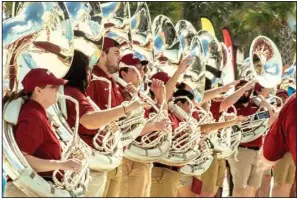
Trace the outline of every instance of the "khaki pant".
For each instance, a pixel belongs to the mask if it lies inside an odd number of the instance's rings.
[[[12,183],[14,182],[7,182],[6,187],[5,185],[4,197],[30,197],[27,195],[19,189]]]
[[[178,188],[185,187],[192,187],[193,179],[194,177],[189,175],[183,174],[181,172],[180,177],[179,184]]]
[[[116,168],[113,170],[107,172],[107,181],[106,183],[104,192],[103,197],[119,197],[120,195],[120,190],[122,174],[122,167],[120,164],[120,166]]]
[[[151,189],[150,193],[150,197],[176,197],[180,178],[180,176],[179,172],[174,171],[167,168],[161,167],[153,167],[152,170]]]
[[[203,181],[202,192],[214,193],[216,192],[218,187],[223,187],[223,185],[226,169],[226,164],[224,159],[217,159],[217,156],[214,156],[214,158],[210,167],[202,174],[201,173],[200,180],[202,180]]]
[[[122,177],[121,190],[120,197],[149,197],[150,184],[151,178],[151,164],[147,164],[133,161],[126,158],[123,158],[122,167]]]
[[[92,178],[87,189],[87,191],[85,197],[102,197],[104,192],[105,187],[107,180],[107,172],[104,172],[92,170],[90,168],[90,175]]]
[[[294,184],[295,176],[295,170],[296,170],[292,156],[292,154],[290,153],[286,153],[283,158],[279,160],[276,164],[274,168],[274,181],[278,183],[281,183]]]
[[[234,187],[239,188],[244,188],[248,185],[253,187],[257,190],[261,185],[263,173],[263,168],[259,165],[261,157],[260,152],[260,151],[251,150],[246,148],[238,147],[238,154],[237,156],[238,162],[234,159],[234,155],[228,158],[229,165],[230,163],[230,168],[233,179]]]

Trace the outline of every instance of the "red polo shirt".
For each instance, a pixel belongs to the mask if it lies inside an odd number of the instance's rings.
[[[25,102],[21,109],[19,116],[17,125],[14,127],[15,139],[18,146],[20,150],[40,159],[53,160],[60,160],[62,151],[59,141],[54,132],[49,122],[47,117],[46,112],[42,106],[37,102],[33,100],[28,100],[30,101]],[[42,172],[38,174],[44,177],[51,177],[53,172]]]
[[[212,100],[211,103],[210,111],[212,114],[216,122],[218,122],[221,115],[220,108],[220,106],[222,101],[218,101]]]
[[[93,80],[95,81],[91,81],[87,90],[87,94],[100,108],[100,109],[104,110],[108,108],[109,87],[109,83],[99,80]],[[102,77],[108,79],[111,83],[111,108],[115,107],[121,104],[124,100],[119,90],[119,87],[113,79],[105,73],[102,69],[95,65],[92,72],[95,76]]]
[[[169,109],[168,114],[169,118],[172,123],[172,131],[173,133],[175,129],[178,128],[179,124],[181,121],[182,120],[179,120]]]
[[[296,110],[296,93],[289,98],[287,102],[283,107],[278,116],[268,132],[265,138],[263,150],[264,155],[267,160],[274,161],[278,160],[282,158],[286,152],[291,152],[292,154],[295,165],[296,167]]]
[[[251,101],[249,101],[248,105],[245,107],[243,104],[239,103],[234,104],[235,107],[237,111],[237,116],[249,116],[255,114],[259,107],[256,105]],[[250,142],[246,143],[241,143],[240,145],[248,147],[261,147],[262,145],[263,136],[260,137]],[[230,109],[234,110],[231,108],[228,109],[232,110]]]
[[[94,111],[92,106],[91,106],[86,98],[86,94],[81,92],[81,91],[76,88],[69,86],[64,86],[64,94],[72,97],[78,101],[79,105],[79,118],[80,118],[85,114],[89,112],[93,112]],[[81,138],[90,146],[94,148],[93,143],[93,136],[97,134],[98,130],[98,129],[91,130],[86,128],[81,124],[79,124],[78,132]],[[67,122],[70,127],[71,128],[75,127],[76,114],[75,105],[72,101],[68,100],[66,100],[67,110]]]
[[[199,121],[200,117],[199,119],[199,112],[198,111],[194,111],[192,114],[192,117],[198,121]]]

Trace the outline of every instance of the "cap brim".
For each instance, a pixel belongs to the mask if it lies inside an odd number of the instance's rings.
[[[56,79],[55,81],[50,84],[55,85],[65,85],[68,81],[69,80],[63,79]]]
[[[145,65],[147,65],[149,62],[145,60],[141,61],[140,60],[140,64]]]

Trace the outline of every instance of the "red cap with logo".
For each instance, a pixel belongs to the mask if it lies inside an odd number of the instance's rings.
[[[103,45],[103,49],[107,49],[112,47],[119,46],[119,43],[115,40],[108,37],[104,37]]]
[[[24,78],[21,83],[22,83],[24,90],[25,93],[29,93],[34,91],[35,87],[39,86],[52,85],[63,85],[67,83],[68,81],[64,79],[59,79],[54,76],[54,74],[49,71],[49,70],[41,68],[37,68],[29,71]]]
[[[121,62],[125,64],[126,65],[131,66],[135,66],[140,63],[140,60],[136,57],[132,55],[134,54],[128,54],[126,55],[121,58]]]
[[[281,97],[281,96],[285,97],[289,97],[289,96],[286,90],[282,89],[279,89],[278,91],[277,89],[276,96]]]
[[[163,81],[165,85],[167,83],[171,77],[166,73],[164,72],[158,72],[154,74],[150,79],[152,80],[153,79],[157,79]]]
[[[265,88],[263,87],[257,82],[256,84],[255,82],[254,91],[259,92],[263,89]]]

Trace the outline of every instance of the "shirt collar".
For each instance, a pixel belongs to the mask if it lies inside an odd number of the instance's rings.
[[[105,74],[107,73],[103,71],[98,65],[94,65],[92,73],[97,76],[106,78],[107,79],[112,80],[112,77],[107,74]]]
[[[34,100],[30,99],[28,102],[28,104],[36,109],[40,112],[46,117],[47,117],[46,111],[45,110],[42,105],[38,102]]]

